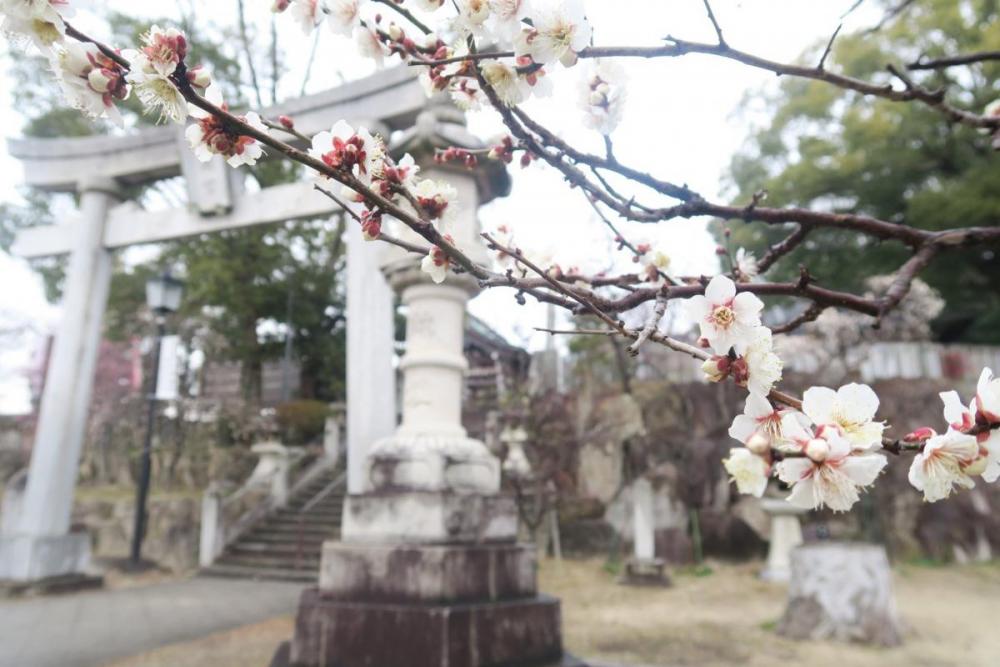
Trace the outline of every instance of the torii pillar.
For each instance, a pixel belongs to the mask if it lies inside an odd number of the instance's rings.
[[[450,273],[443,284],[434,284],[419,268],[420,258],[386,246],[382,270],[407,307],[406,351],[401,363],[403,375],[402,422],[392,435],[375,443],[365,460],[364,490],[346,498],[341,541],[325,542],[318,586],[303,591],[290,653],[291,664],[312,667],[487,667],[562,664],[560,601],[537,593],[535,547],[517,544],[517,511],[513,497],[500,493],[500,464],[482,442],[469,438],[461,424],[461,400],[467,363],[462,350],[466,302],[480,287],[469,275]],[[478,203],[491,196],[475,172],[435,168],[426,161],[420,176],[449,181],[458,191],[459,210],[452,233],[460,247],[477,260],[486,261],[485,250],[479,241]],[[418,133],[448,138],[450,123],[435,124],[433,114],[417,122]]]
[[[104,230],[110,207],[122,197],[116,184],[111,179],[86,179],[79,183],[81,218],[75,225],[73,250],[70,256],[60,322],[53,346],[41,402],[38,424],[25,492],[14,532],[0,536],[0,579],[27,581],[83,572],[91,560],[89,535],[69,532],[75,483],[91,395],[102,322],[112,271],[112,255],[103,245]]]

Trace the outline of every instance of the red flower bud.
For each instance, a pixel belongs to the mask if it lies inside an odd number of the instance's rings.
[[[290,117],[286,115],[280,115],[278,120],[281,125],[287,129],[294,129],[294,120]]]

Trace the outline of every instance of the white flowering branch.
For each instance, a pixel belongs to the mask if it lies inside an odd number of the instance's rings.
[[[117,116],[115,102],[134,91],[147,109],[176,122],[195,117],[185,133],[199,160],[222,154],[232,166],[255,164],[265,148],[343,186],[343,200],[327,188],[316,185],[360,225],[365,239],[385,241],[424,257],[420,266],[438,283],[452,271],[470,274],[483,287],[510,286],[521,303],[526,295],[602,321],[607,330],[574,329],[571,333],[618,336],[629,339],[632,354],[651,341],[699,360],[710,381],[731,380],[749,392],[744,411],[733,423],[729,433],[742,444],[725,463],[741,491],[760,495],[773,474],[794,487],[789,500],[803,506],[847,510],[887,463],[880,451],[915,453],[909,478],[928,500],[943,498],[978,475],[991,482],[1000,476],[1000,382],[985,368],[973,403],[965,407],[953,392],[944,397],[947,433],[939,435],[929,427],[895,440],[884,435],[885,424],[874,420],[879,401],[868,386],[810,387],[801,400],[777,389],[783,366],[772,345],[772,335],[793,330],[832,306],[870,315],[877,324],[904,299],[917,276],[936,256],[953,248],[1000,244],[1000,228],[958,228],[932,232],[868,216],[761,206],[766,194],[758,192],[746,207],[714,203],[688,188],[620,163],[608,135],[618,122],[623,92],[612,58],[675,58],[700,52],[779,74],[816,80],[863,95],[930,106],[952,121],[1000,134],[1000,105],[991,105],[982,115],[950,105],[943,90],[928,90],[895,65],[886,69],[904,88],[876,84],[831,72],[825,67],[840,27],[832,35],[815,68],[775,62],[730,47],[709,0],[702,0],[718,41],[714,44],[668,38],[658,47],[595,47],[581,0],[562,0],[558,11],[530,13],[522,0],[456,0],[449,30],[457,36],[449,45],[398,0],[371,0],[392,9],[404,25],[359,13],[364,0],[277,0],[274,11],[290,11],[308,34],[326,20],[336,32],[353,36],[362,51],[379,60],[390,54],[423,69],[422,79],[430,92],[449,91],[459,104],[486,104],[497,110],[511,135],[486,152],[449,147],[436,156],[440,161],[462,160],[470,169],[481,159],[520,160],[523,167],[538,159],[560,172],[571,187],[579,188],[598,216],[643,270],[633,274],[591,276],[536,261],[505,236],[482,235],[507,270],[497,272],[470,259],[445,230],[455,189],[420,177],[411,156],[392,161],[380,140],[342,122],[312,138],[296,130],[293,118],[262,119],[255,113],[235,114],[221,101],[203,69],[187,67],[187,41],[177,30],[150,29],[140,50],[119,52],[86,36],[64,20],[69,2],[4,5],[4,31],[26,34],[51,60],[74,104],[94,115]],[[758,260],[724,249],[733,277],[677,277],[668,272],[669,256],[661,250],[627,240],[611,217],[648,224],[702,216],[796,227]],[[900,243],[912,252],[881,295],[863,296],[818,286],[804,266],[795,282],[752,281],[798,247],[816,229],[836,229]],[[544,85],[547,66],[571,66],[581,59],[595,61],[584,91],[588,125],[604,134],[604,156],[581,151],[529,116],[519,104]],[[804,312],[772,330],[762,325],[760,295],[796,297],[809,303]],[[658,331],[670,301],[681,299],[701,331],[695,345]],[[611,174],[678,203],[655,207],[611,186]],[[990,53],[911,63],[909,70],[934,69],[995,59]],[[386,215],[400,221],[430,245],[422,246],[382,233],[381,220]],[[653,300],[653,309],[641,328],[628,328],[616,315]],[[479,52],[477,41],[515,47]],[[285,133],[307,149],[279,140],[270,131]],[[426,1],[424,9],[439,9],[444,2]]]

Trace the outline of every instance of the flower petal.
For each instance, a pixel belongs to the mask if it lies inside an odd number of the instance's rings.
[[[728,431],[729,436],[745,445],[747,441],[759,427],[756,420],[749,416],[742,414],[735,417]]]
[[[773,414],[774,409],[768,399],[762,395],[751,392],[747,397],[744,410],[744,414],[755,419],[763,419]]]
[[[735,284],[727,277],[721,274],[714,277],[709,283],[705,290],[705,296],[711,304],[723,304],[728,302],[733,299],[736,293]]]
[[[736,295],[733,301],[733,310],[736,315],[738,321],[746,325],[755,326],[760,324],[760,313],[764,306],[763,302],[754,294],[747,292],[743,292]]]
[[[868,385],[852,383],[843,386],[835,393],[839,404],[839,411],[841,416],[852,422],[860,423],[872,420],[876,414],[879,404],[879,399],[873,390]]]
[[[835,416],[837,405],[837,393],[832,389],[825,387],[811,387],[804,392],[802,406],[802,411],[816,424],[822,424],[835,423]]]
[[[887,458],[880,453],[860,456],[849,456],[840,463],[839,470],[855,484],[859,486],[868,486],[873,483],[887,463]]]

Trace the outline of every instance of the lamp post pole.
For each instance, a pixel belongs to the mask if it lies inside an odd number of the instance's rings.
[[[152,363],[152,370],[149,391],[147,395],[147,415],[146,428],[141,456],[139,484],[137,490],[134,527],[130,559],[133,566],[139,565],[141,558],[141,548],[147,525],[147,514],[146,509],[151,473],[151,452],[157,400],[156,394],[158,381],[159,363],[163,337],[165,333],[165,316],[159,313],[156,317],[156,335]]]

